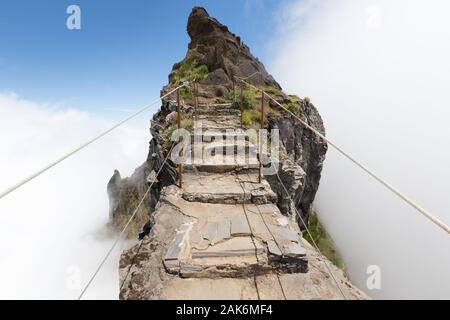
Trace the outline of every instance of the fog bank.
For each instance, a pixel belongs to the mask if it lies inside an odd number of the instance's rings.
[[[449,98],[450,86],[450,3],[446,1],[395,1],[343,0],[339,1],[295,1],[284,7],[279,13],[278,34],[271,43],[272,64],[269,69],[287,92],[309,97],[318,108],[324,120],[328,137],[407,194],[448,224],[450,220],[448,190],[450,154]],[[334,239],[347,265],[349,275],[354,282],[374,298],[450,298],[450,237],[445,233],[330,148],[328,153],[316,202],[320,218]],[[381,290],[366,289],[367,269],[371,265],[378,265],[381,271]]]
[[[149,140],[148,121],[121,127],[44,174],[0,200],[0,299],[20,299],[73,299],[77,297],[114,240],[104,227],[108,218],[108,204],[106,185],[115,167],[125,176],[131,174],[133,169],[145,159],[147,151],[146,146]],[[0,98],[0,189],[3,190],[109,127],[113,123],[98,119],[85,112],[27,101],[12,93],[1,93]],[[119,245],[84,297],[118,299],[118,259],[121,249]]]

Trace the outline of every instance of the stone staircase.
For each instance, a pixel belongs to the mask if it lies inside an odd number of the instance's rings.
[[[208,131],[203,134],[198,134],[195,129],[191,139],[197,157],[193,158],[190,164],[185,165],[183,189],[172,186],[163,201],[174,207],[185,216],[192,218],[189,222],[185,223],[179,228],[164,257],[163,262],[167,272],[179,275],[183,278],[205,278],[214,279],[226,277],[237,278],[247,278],[257,275],[266,275],[276,273],[306,273],[308,268],[306,253],[302,245],[301,236],[295,222],[282,215],[276,205],[277,197],[266,180],[258,181],[258,171],[257,148],[240,128],[240,112],[228,106],[209,105],[197,108],[196,117],[197,123],[201,120],[203,129]],[[202,145],[196,145],[201,140]]]

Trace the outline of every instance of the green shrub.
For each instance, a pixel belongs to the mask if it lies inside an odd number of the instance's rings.
[[[237,109],[240,109],[242,103],[242,109],[244,110],[248,110],[252,108],[255,100],[255,97],[253,93],[249,90],[244,90],[242,93],[242,97],[240,91],[237,91],[236,95],[236,99],[234,104],[233,107]]]
[[[289,96],[288,97],[288,102],[283,104],[284,107],[294,114],[297,115],[300,113],[300,104],[298,98],[295,96],[291,95]]]
[[[225,104],[225,103],[229,102],[226,98],[222,97],[220,97],[217,99],[217,103],[221,104]]]
[[[290,103],[284,104],[284,107],[288,109],[288,110],[294,114],[296,114],[296,115],[300,113],[300,106],[296,103],[288,102]]]
[[[182,87],[180,90],[180,94],[183,99],[186,100],[193,100],[193,96],[191,90],[187,87]]]
[[[202,80],[209,72],[208,66],[204,65],[199,65],[195,56],[196,55],[189,55],[181,64],[177,71],[176,71],[174,79],[175,79],[175,84],[180,84],[182,81],[190,79]]]
[[[245,110],[244,108],[242,115],[242,121],[244,126],[249,127],[250,127],[255,124],[260,123],[261,119],[261,112],[253,109]]]
[[[315,212],[311,212],[309,219],[309,224],[308,228],[310,232],[312,237],[317,245],[321,253],[326,257],[336,266],[342,270],[345,270],[345,265],[342,259],[339,254],[334,247],[334,244],[331,238],[323,226],[320,222]],[[314,244],[310,236],[306,230],[303,232],[303,236],[309,243]]]
[[[281,93],[280,90],[276,89],[278,88],[270,87],[265,87],[264,90],[266,92],[273,95],[279,94]]]
[[[198,66],[193,69],[193,76],[197,79],[195,80],[200,80],[207,76],[209,72],[209,69],[207,65],[203,64]]]

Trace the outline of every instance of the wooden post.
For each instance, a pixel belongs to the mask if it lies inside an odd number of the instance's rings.
[[[243,103],[244,99],[243,94],[243,85],[241,85],[240,88],[240,99],[241,97],[240,106],[240,118],[241,128],[243,128]]]
[[[260,150],[259,151],[259,158],[258,156],[259,162],[259,176],[258,180],[260,184],[261,183],[262,177],[262,152],[263,150],[262,145],[263,141],[262,136],[262,131],[260,130],[264,129],[264,100],[265,96],[264,92],[262,92],[261,101],[261,120],[260,124],[259,141]]]
[[[181,115],[180,96],[180,89],[177,89],[177,96],[176,94],[177,100],[177,115],[178,129],[182,128],[181,127]],[[179,183],[179,188],[182,188],[182,165],[180,162],[178,165]],[[182,152],[183,150],[179,151]]]

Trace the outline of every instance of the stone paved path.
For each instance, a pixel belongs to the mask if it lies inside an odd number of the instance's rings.
[[[302,238],[296,223],[280,213],[276,205],[277,197],[265,179],[258,183],[258,162],[250,156],[233,157],[228,154],[226,158],[221,158],[224,152],[214,139],[242,137],[242,133],[226,134],[222,131],[214,134],[205,133],[206,144],[201,148],[203,156],[212,154],[214,161],[208,157],[185,167],[183,189],[173,185],[163,189],[154,217],[155,223],[150,236],[145,238],[141,247],[136,245],[122,255],[120,270],[121,281],[126,280],[121,291],[121,299],[343,299],[323,263],[324,259]],[[196,113],[204,120],[203,127],[229,129],[239,126],[239,113],[235,110],[210,106]],[[329,263],[332,271],[348,299],[367,299],[366,295],[351,284],[341,271]],[[244,139],[249,146],[244,149],[250,154],[255,149]],[[232,147],[234,153],[238,148]]]
[[[185,277],[208,278],[225,277],[246,278],[256,275],[278,272],[307,272],[307,260],[305,251],[302,246],[300,233],[294,222],[281,214],[276,205],[277,197],[266,180],[258,181],[258,162],[256,156],[256,146],[246,139],[238,139],[240,122],[239,110],[235,110],[228,107],[209,106],[197,112],[197,120],[202,122],[202,130],[215,130],[214,134],[202,138],[206,141],[198,148],[202,155],[185,168],[183,189],[174,191],[165,200],[185,215],[192,217],[192,221],[181,225],[164,258],[164,262],[167,272]],[[226,132],[227,129],[234,129],[234,133]],[[214,112],[209,109],[214,108]]]

